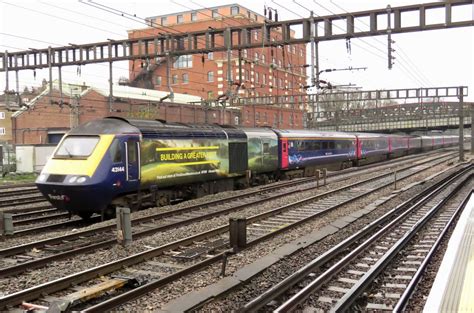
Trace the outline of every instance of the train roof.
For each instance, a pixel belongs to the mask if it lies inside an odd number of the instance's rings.
[[[90,135],[111,134],[134,133],[138,133],[140,132],[138,128],[124,120],[120,118],[105,118],[103,119],[93,120],[80,125],[69,132],[68,135]]]
[[[141,134],[146,138],[188,138],[199,137],[222,138],[234,138],[245,139],[246,135],[242,130],[231,126],[207,125],[191,125],[180,123],[170,123],[159,120],[128,119],[119,117],[106,117],[106,118],[90,121],[79,126],[70,131],[68,135],[89,135],[112,134]]]
[[[315,138],[313,137],[322,138],[340,138],[355,139],[355,135],[353,134],[342,132],[327,132],[323,131],[301,130],[289,130],[273,129],[280,137],[291,138]]]

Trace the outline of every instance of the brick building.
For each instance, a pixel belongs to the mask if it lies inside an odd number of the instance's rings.
[[[122,86],[113,86],[113,102],[109,101],[109,88],[99,88],[82,85],[68,84],[63,83],[62,91],[63,95],[61,100],[57,82],[54,82],[52,93],[49,92],[49,87],[12,115],[12,138],[14,144],[46,144],[57,143],[65,133],[73,127],[91,120],[111,116],[117,116],[129,118],[158,119],[170,122],[176,122],[198,124],[202,123],[217,124],[227,124],[238,125],[241,118],[239,109],[228,108],[224,111],[220,108],[203,106],[199,103],[200,98],[195,96],[179,94],[175,94],[173,103],[165,97],[169,94],[161,91]]]
[[[277,96],[285,99],[283,104],[273,105],[262,100],[241,108],[243,118],[241,126],[270,126],[282,128],[303,128],[305,107],[299,101],[306,93],[303,87],[306,83],[306,44],[297,44],[276,47],[264,47],[232,51],[231,60],[232,85],[227,82],[228,69],[227,52],[210,52],[206,54],[180,56],[167,59],[163,57],[152,60],[137,60],[129,62],[129,78],[132,85],[150,89],[194,95],[212,101],[222,97],[230,90],[239,98]],[[183,33],[259,23],[265,22],[265,17],[238,4],[233,4],[146,18],[152,27],[129,31],[129,38],[134,39],[169,33]],[[251,37],[253,42],[262,42],[262,31],[252,31]],[[273,41],[282,38],[282,33],[276,30],[271,32],[270,37]],[[216,46],[224,46],[224,39],[220,37],[214,38]],[[198,47],[205,47],[204,39],[198,42]],[[239,59],[242,67],[242,72],[239,71]]]

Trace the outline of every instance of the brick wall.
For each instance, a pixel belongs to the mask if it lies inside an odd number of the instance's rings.
[[[88,121],[109,116],[118,116],[126,118],[149,119],[159,119],[171,122],[177,122],[193,124],[200,124],[204,123],[229,124],[235,125],[235,121],[240,121],[240,112],[237,108],[232,110],[226,109],[224,122],[224,114],[220,108],[204,108],[198,105],[166,103],[154,103],[135,100],[116,100],[112,105],[112,111],[109,110],[109,98],[102,95],[92,90],[78,99],[71,99],[63,96],[63,106],[59,105],[60,99],[58,91],[53,91],[51,98],[47,95],[42,97],[30,108],[12,119],[14,139],[14,144],[48,144],[48,134],[65,132],[73,127]],[[72,109],[71,105],[78,105],[77,109]]]

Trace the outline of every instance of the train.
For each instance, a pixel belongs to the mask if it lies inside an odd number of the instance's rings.
[[[458,143],[456,136],[417,136],[315,131],[311,130],[288,130],[269,128],[251,128],[217,125],[191,125],[153,120],[128,119],[116,117],[107,117],[88,122],[73,129],[64,136],[36,180],[37,187],[53,206],[86,219],[97,213],[104,215],[113,215],[117,206],[125,206],[133,210],[143,207],[166,205],[177,200],[194,198],[229,190],[280,180],[315,175],[318,168],[341,169],[405,155],[454,145]]]

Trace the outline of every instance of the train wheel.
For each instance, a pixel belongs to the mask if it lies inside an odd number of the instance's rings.
[[[82,218],[82,219],[87,221],[88,219],[89,221],[93,213],[89,212],[79,212],[77,215]]]
[[[102,211],[102,219],[105,220],[106,220],[110,219],[115,218],[116,214],[116,206],[114,205],[109,205],[103,210]]]

